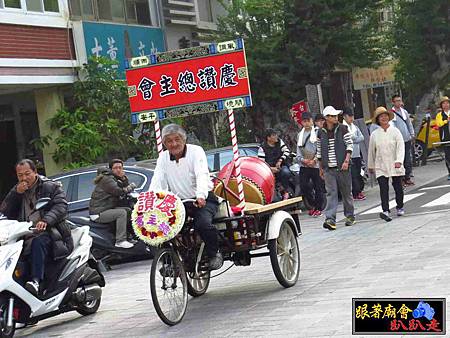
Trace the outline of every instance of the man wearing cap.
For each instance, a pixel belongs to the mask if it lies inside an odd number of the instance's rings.
[[[353,146],[352,137],[347,127],[338,122],[338,115],[343,112],[331,106],[326,106],[323,112],[326,121],[323,128],[319,130],[317,144],[317,157],[319,161],[321,176],[324,177],[327,194],[327,205],[324,212],[326,218],[323,227],[330,230],[336,230],[336,217],[338,202],[338,192],[341,193],[344,209],[344,214],[346,218],[345,225],[350,226],[355,223],[353,200],[351,193],[351,177],[349,169]]]
[[[186,144],[187,135],[184,129],[178,125],[174,124],[169,124],[164,127],[162,131],[162,141],[167,150],[161,153],[158,159],[157,163],[151,183],[150,190],[156,191],[161,190],[168,190],[178,195],[182,199],[195,199],[195,203],[185,203],[187,214],[194,218],[194,228],[200,235],[205,244],[205,249],[209,259],[209,264],[208,266],[210,270],[218,270],[223,264],[223,258],[221,254],[218,250],[218,232],[216,228],[212,223],[213,218],[217,211],[218,207],[218,200],[212,191],[213,185],[210,179],[206,155],[203,149],[199,146],[190,144]]]
[[[323,194],[322,189],[322,180],[320,175],[317,157],[317,128],[314,127],[311,113],[305,111],[302,115],[302,119],[301,123],[303,127],[298,136],[297,149],[297,160],[300,166],[300,186],[304,197],[308,198],[308,201],[312,201],[312,208],[309,212],[309,215],[316,217],[322,215]],[[312,196],[312,192],[309,183],[312,182],[314,190],[314,196]]]
[[[351,157],[351,167],[352,187],[352,191],[353,199],[358,201],[365,200],[366,198],[362,191],[363,185],[361,175],[362,162],[361,160],[360,145],[364,140],[364,136],[359,128],[354,123],[354,113],[352,108],[346,107],[343,111],[343,119],[344,117],[343,125],[347,126],[349,131],[352,136],[353,145],[353,149]]]
[[[393,112],[388,110],[384,107],[378,107],[375,111],[373,122],[381,127],[373,132],[370,137],[368,156],[368,168],[370,173],[375,173],[379,185],[382,209],[382,212],[378,215],[387,222],[391,221],[389,206],[389,179],[392,179],[392,185],[395,191],[396,207],[398,216],[404,216],[403,201],[404,194],[402,184],[402,178],[405,173],[405,169],[403,163],[405,149],[403,139],[400,131],[388,122],[395,116]]]
[[[410,117],[409,113],[403,108],[403,103],[402,98],[398,95],[394,95],[392,98],[393,107],[392,108],[392,112],[394,116],[391,122],[401,133],[405,144],[405,156],[404,161],[405,173],[404,182],[403,182],[405,186],[410,186],[414,185],[411,179],[412,169],[412,165],[411,148],[415,138],[415,134],[413,126]]]
[[[450,142],[450,102],[448,96],[443,96],[440,101],[440,107],[442,111],[437,114],[436,119],[436,123],[439,128],[439,133],[441,142]],[[450,180],[450,144],[444,145],[444,149],[446,165],[448,170],[448,180]]]

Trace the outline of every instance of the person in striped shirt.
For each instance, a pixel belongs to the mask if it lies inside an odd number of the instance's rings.
[[[258,149],[258,157],[266,162],[270,167],[272,172],[275,176],[277,182],[281,187],[282,199],[288,199],[290,195],[288,188],[289,186],[289,180],[291,176],[291,172],[287,166],[286,162],[290,154],[290,151],[286,144],[278,136],[277,132],[273,129],[266,129],[265,140]]]
[[[331,106],[327,106],[322,113],[326,120],[324,127],[319,130],[317,144],[317,157],[319,161],[320,173],[324,179],[327,193],[327,205],[324,212],[326,218],[323,227],[329,230],[336,230],[336,217],[338,202],[338,192],[342,193],[341,194],[344,207],[345,225],[348,226],[355,224],[354,210],[352,194],[352,185],[351,176],[349,168],[353,149],[353,143],[351,134],[346,126],[338,122],[338,115],[342,113],[342,110],[337,110]]]

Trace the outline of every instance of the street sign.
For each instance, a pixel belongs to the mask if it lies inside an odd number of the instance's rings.
[[[143,112],[145,113],[141,113],[137,114],[137,118],[139,123],[141,123],[154,122],[157,118],[157,114],[154,112]]]
[[[218,111],[248,107],[252,105],[248,74],[243,39],[236,40],[153,55],[134,58],[128,61],[130,68],[126,72],[130,105],[132,113],[132,123],[136,124],[148,120],[141,117],[141,113],[153,112],[157,120],[208,113]]]

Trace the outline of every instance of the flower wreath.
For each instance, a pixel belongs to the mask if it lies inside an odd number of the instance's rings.
[[[150,191],[140,193],[137,203],[135,205],[131,216],[133,229],[138,238],[147,244],[153,246],[157,246],[175,237],[184,225],[185,217],[185,208],[180,198],[174,194],[166,191]]]

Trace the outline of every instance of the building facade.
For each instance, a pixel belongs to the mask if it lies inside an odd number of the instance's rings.
[[[20,158],[27,157],[44,162],[48,173],[55,173],[58,169],[51,156],[52,146],[42,153],[31,145],[31,141],[42,135],[51,134],[48,121],[63,104],[64,90],[76,80],[77,56],[73,41],[73,32],[69,24],[67,3],[60,0],[0,0],[0,140],[3,151],[3,158],[0,172],[1,178],[0,194],[2,195],[14,182],[14,163]]]

